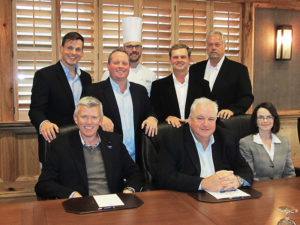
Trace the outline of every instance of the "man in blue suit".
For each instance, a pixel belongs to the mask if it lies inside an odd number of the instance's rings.
[[[78,62],[83,56],[84,39],[78,32],[70,32],[63,37],[62,44],[60,48],[61,56],[61,60],[55,64],[37,71],[34,76],[29,116],[32,123],[35,127],[39,135],[39,160],[43,163],[45,159],[44,144],[44,140],[50,143],[51,141],[55,139],[60,127],[65,125],[74,124],[73,118],[73,114],[75,107],[81,96],[83,88],[87,85],[91,83],[91,76],[87,73],[79,68]]]
[[[206,49],[209,59],[195,64],[190,67],[190,73],[196,73],[198,78],[203,80],[203,79],[208,81],[211,92],[210,99],[217,101],[219,108],[218,117],[225,119],[228,119],[233,116],[245,113],[251,105],[254,99],[252,92],[252,88],[247,67],[237,62],[230,60],[224,55],[226,46],[224,37],[222,33],[218,31],[213,31],[208,34],[206,41]]]

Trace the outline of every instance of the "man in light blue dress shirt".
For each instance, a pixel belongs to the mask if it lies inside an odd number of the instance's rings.
[[[103,106],[104,114],[107,118],[102,122],[102,128],[107,131],[113,131],[122,135],[123,137],[123,141],[131,157],[141,166],[140,143],[140,137],[144,128],[146,135],[153,136],[157,134],[157,120],[154,115],[146,89],[144,86],[128,81],[127,79],[129,72],[129,56],[124,50],[116,49],[109,56],[107,65],[110,75],[110,77],[106,80],[89,86],[84,94],[86,96],[92,96],[97,98],[102,102]]]
[[[159,153],[159,164],[158,181],[160,187],[166,189],[170,189],[189,192],[194,192],[200,190],[216,191],[236,189],[241,186],[250,186],[253,180],[253,175],[249,166],[239,152],[238,140],[233,137],[228,130],[216,126],[218,107],[216,103],[203,97],[195,100],[191,107],[188,124],[171,131],[163,137],[161,137],[164,141]]]
[[[59,127],[74,124],[73,117],[75,106],[79,100],[84,87],[91,84],[91,75],[79,68],[78,63],[83,55],[84,39],[78,32],[70,32],[63,37],[62,44],[60,47],[61,58],[62,59],[55,64],[36,71],[33,82],[29,116],[32,123],[35,127],[39,135],[39,159],[42,163],[45,159],[44,144],[44,140],[50,143],[52,141],[56,138],[56,133],[59,133]]]

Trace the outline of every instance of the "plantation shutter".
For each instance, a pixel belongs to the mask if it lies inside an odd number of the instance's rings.
[[[142,34],[143,44],[143,56],[142,60],[144,65],[156,73],[158,77],[170,75],[170,67],[168,61],[168,53],[171,43],[171,1],[169,0],[164,1],[156,0],[143,0],[142,12],[143,28]]]
[[[101,57],[100,55],[102,69],[99,70],[103,72],[108,69],[106,68],[108,56],[113,50],[119,47],[123,46],[122,22],[123,17],[134,16],[134,0],[121,0],[117,1],[103,0],[100,8],[102,18],[100,18],[100,27],[101,31],[100,36],[102,39],[100,42],[101,48],[100,46]]]
[[[97,56],[98,52],[97,48],[98,44],[98,36],[95,30],[95,12],[94,12],[97,7],[94,0],[60,0],[60,20],[61,38],[69,32],[75,31],[81,34],[84,38],[84,54],[82,58],[79,62],[80,68],[91,74],[94,77],[97,73],[98,69]]]
[[[206,12],[207,4],[206,2],[192,1],[183,1],[185,2],[180,1],[178,5],[178,42],[183,43],[189,46],[192,50],[192,57],[193,61],[198,61],[205,60],[206,56],[206,44],[207,22],[207,16]]]
[[[51,64],[55,58],[55,48],[54,44],[55,40],[53,32],[52,21],[52,8],[53,6],[51,0],[15,0],[14,4],[16,10],[14,11],[15,15],[14,18],[15,22],[14,31],[14,43],[15,71],[16,77],[15,94],[17,97],[15,101],[16,119],[21,120],[28,120],[28,116],[33,78],[35,71]]]
[[[225,55],[230,57],[232,59],[237,61],[241,61],[241,52],[242,22],[242,9],[241,4],[227,3],[214,3],[213,25],[214,29],[221,31],[225,36],[227,40],[227,46]]]

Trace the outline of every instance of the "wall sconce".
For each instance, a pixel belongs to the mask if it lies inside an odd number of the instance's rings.
[[[292,26],[290,25],[281,25],[276,27],[276,46],[275,59],[278,60],[290,60],[292,55]]]

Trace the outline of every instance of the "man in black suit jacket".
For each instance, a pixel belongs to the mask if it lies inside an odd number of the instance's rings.
[[[253,175],[251,169],[239,152],[238,140],[226,130],[222,128],[216,128],[216,122],[218,109],[216,103],[206,98],[201,98],[195,100],[191,107],[189,123],[177,129],[173,128],[173,130],[162,138],[164,141],[159,153],[159,162],[158,183],[161,188],[181,191],[192,192],[200,190],[217,191],[235,189],[243,185],[250,185],[253,181]]]
[[[82,36],[75,32],[70,32],[64,36],[60,49],[62,57],[60,61],[55,64],[37,71],[34,76],[29,116],[39,135],[39,158],[40,162],[44,162],[45,158],[44,146],[44,139],[49,142],[56,138],[56,135],[59,131],[59,127],[65,125],[74,124],[73,115],[75,105],[79,100],[82,90],[86,85],[91,84],[91,78],[89,74],[79,69],[77,64],[83,55],[83,50],[84,40]]]
[[[153,82],[151,92],[150,100],[159,121],[162,122],[166,121],[168,124],[172,124],[173,127],[180,127],[182,122],[186,122],[189,115],[190,108],[194,99],[205,96],[208,96],[210,92],[208,84],[206,80],[195,79],[197,74],[189,73],[189,65],[191,61],[191,50],[186,44],[174,44],[169,51],[169,63],[172,65],[173,73],[166,77]]]
[[[47,154],[47,158],[35,189],[37,196],[45,198],[66,198],[102,194],[123,192],[128,193],[141,190],[144,180],[143,175],[139,170],[138,166],[132,161],[119,135],[114,133],[102,131],[99,127],[101,125],[103,116],[101,103],[96,98],[90,97],[84,97],[79,101],[74,114],[74,119],[79,129],[70,133],[59,137],[51,143],[51,150]],[[126,183],[124,186],[124,179],[126,179]]]
[[[129,57],[127,53],[120,49],[115,49],[109,56],[107,65],[110,75],[110,76],[107,80],[88,86],[83,94],[86,96],[91,96],[95,97],[101,101],[103,105],[104,115],[109,118],[102,126],[103,129],[121,134],[123,137],[123,141],[132,158],[141,166],[140,143],[140,137],[143,129],[145,128],[145,133],[151,136],[157,134],[157,121],[154,115],[147,92],[146,88],[141,85],[130,82],[127,79],[129,71]]]
[[[208,81],[210,86],[211,94],[210,99],[218,101],[219,109],[218,117],[226,119],[230,118],[232,116],[242,114],[248,110],[252,103],[254,98],[252,92],[252,88],[247,67],[241,64],[228,59],[224,56],[226,47],[224,37],[222,33],[217,31],[212,31],[207,37],[206,49],[209,59],[195,64],[190,67],[190,73],[196,73],[199,79],[203,79]]]

